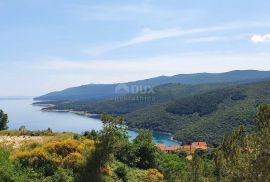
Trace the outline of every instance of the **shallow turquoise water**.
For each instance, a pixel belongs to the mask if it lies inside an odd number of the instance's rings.
[[[41,111],[41,106],[32,106],[33,100],[31,99],[19,99],[21,98],[6,99],[0,98],[0,109],[4,110],[8,114],[9,118],[9,124],[8,122],[9,129],[17,129],[21,126],[25,126],[28,130],[42,130],[46,129],[50,127],[53,131],[58,132],[67,131],[79,133],[93,129],[98,130],[102,129],[102,124],[100,120],[96,119],[65,112],[61,113],[62,112],[47,112]],[[170,135],[159,133],[154,132],[153,135],[155,142],[163,144],[170,146],[171,145],[176,145],[176,143],[170,139]],[[133,130],[128,130],[131,139],[136,138],[137,132]]]

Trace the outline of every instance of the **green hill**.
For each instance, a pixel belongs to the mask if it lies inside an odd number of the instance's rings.
[[[126,114],[148,106],[166,102],[172,100],[181,98],[202,93],[220,88],[222,88],[233,85],[233,83],[218,83],[214,84],[191,85],[173,84],[168,84],[162,85],[155,87],[152,93],[138,94],[131,94],[124,96],[119,96],[109,100],[92,102],[90,101],[75,101],[59,103],[50,109],[55,109],[59,110],[70,109],[78,111],[87,111],[91,113],[100,113],[104,112],[116,114]]]
[[[235,128],[241,125],[245,125],[250,129],[251,129],[257,108],[258,105],[264,103],[270,103],[270,81],[261,82],[246,84],[224,88],[178,99],[178,100],[159,104],[152,106],[127,114],[127,124],[132,127],[139,128],[145,128],[160,131],[173,133],[175,139],[182,141],[186,143],[193,141],[206,141],[212,143],[218,143],[222,141],[224,134],[230,132]]]
[[[147,87],[149,86],[154,87],[165,84],[172,83],[178,83],[192,85],[202,84],[232,82],[238,82],[236,83],[245,82],[251,82],[261,80],[270,80],[270,71],[244,70],[238,70],[222,73],[206,73],[186,74],[182,74],[171,76],[161,76],[153,78],[131,82],[124,83],[108,84],[91,84],[70,88],[60,91],[48,93],[48,94],[35,98],[35,100],[48,101],[48,100],[52,101],[97,101],[106,100],[117,96],[124,94],[117,92],[117,87],[122,86],[127,87],[126,93],[131,93],[130,91],[132,87]]]

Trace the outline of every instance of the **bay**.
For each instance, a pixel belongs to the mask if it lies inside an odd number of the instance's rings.
[[[102,122],[98,119],[88,117],[67,112],[51,112],[41,111],[42,107],[40,106],[32,105],[33,101],[32,98],[24,97],[0,97],[0,109],[4,110],[4,112],[8,113],[9,119],[9,124],[8,122],[9,129],[19,129],[19,127],[24,126],[29,130],[45,130],[51,128],[55,132],[64,132],[62,131],[80,133],[94,129],[95,130],[100,130],[102,127]],[[160,144],[164,144],[169,146],[178,144],[172,140],[170,135],[162,133],[157,132],[153,132],[153,137],[155,142]],[[134,130],[128,130],[129,135],[131,139],[135,138],[138,133]]]

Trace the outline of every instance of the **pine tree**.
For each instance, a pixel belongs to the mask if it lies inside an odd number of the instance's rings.
[[[269,174],[270,165],[270,106],[264,105],[259,108],[255,122],[255,129],[251,133],[247,133],[245,128],[241,127],[237,129],[230,135],[226,135],[222,144],[216,152],[215,161],[215,174],[218,181],[270,181],[270,172]]]
[[[102,113],[101,119],[103,123],[103,128],[100,132],[100,136],[98,137],[98,141],[96,145],[96,150],[92,153],[89,156],[85,169],[83,173],[82,178],[80,181],[90,181],[95,182],[104,181],[103,176],[104,178],[104,174],[101,172],[103,171],[108,171],[108,165],[107,167],[108,162],[112,160],[113,157],[116,153],[121,147],[123,143],[125,143],[128,139],[128,137],[126,133],[126,128],[122,127],[121,125],[124,120],[124,118],[119,116],[117,117],[112,116],[104,113],[103,115]]]
[[[191,174],[192,182],[198,182],[202,181],[203,175],[203,161],[200,156],[199,156],[197,152],[198,152],[197,149],[193,155],[192,166],[192,170]]]
[[[255,121],[256,129],[255,133],[251,135],[252,147],[252,153],[254,157],[254,160],[252,164],[252,168],[251,170],[253,174],[252,175],[253,180],[258,181],[270,181],[270,175],[269,171],[270,167],[270,106],[264,105],[260,107]]]

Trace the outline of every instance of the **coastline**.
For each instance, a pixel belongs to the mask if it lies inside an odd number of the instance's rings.
[[[55,106],[54,104],[50,104],[44,103],[45,104],[39,103],[33,103],[32,105],[43,107],[41,110],[43,112],[53,112],[66,113],[70,113],[82,116],[91,118],[98,119],[100,118],[101,114],[94,113],[90,113],[86,111],[78,111],[70,109],[62,109],[64,110],[58,109],[52,109],[51,107]],[[168,132],[160,131],[149,130],[154,134],[163,134],[168,135],[171,141],[179,144],[180,146],[182,143],[183,142],[174,139],[173,134]],[[129,130],[137,132],[141,129],[140,128],[136,128],[128,126],[127,124],[122,124],[128,127],[128,131]]]
[[[173,134],[172,133],[159,131],[149,130],[150,131],[154,134],[153,135],[156,133],[157,134],[163,134],[168,135],[171,141],[180,145],[182,145],[182,142],[174,139],[173,136]],[[137,128],[129,127],[130,126],[126,125],[124,126],[128,126],[128,130],[137,132],[141,129]]]
[[[46,108],[42,108],[41,111],[46,112],[63,112],[70,113],[82,116],[93,118],[99,118],[100,116],[100,114],[92,113],[90,113],[86,111],[77,111],[70,109],[64,110],[54,109]]]

